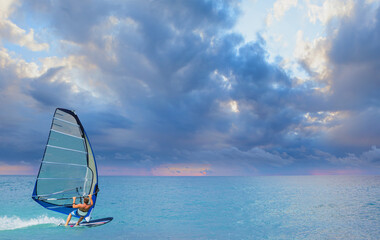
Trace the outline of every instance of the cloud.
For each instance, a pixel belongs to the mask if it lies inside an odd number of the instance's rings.
[[[294,55],[299,61],[304,68],[311,77],[312,75],[314,81],[323,81],[331,73],[331,69],[329,66],[329,60],[328,53],[330,49],[330,44],[326,38],[327,37],[321,37],[317,38],[310,42],[309,42],[304,39],[304,33],[300,29],[297,33],[296,42],[296,47],[294,51]]]
[[[196,151],[192,150],[177,149],[170,154],[171,158],[166,158],[166,162],[157,167],[152,168],[152,173],[171,175],[171,174],[178,175],[182,174],[216,176],[230,176],[243,175],[250,176],[263,174],[267,173],[259,171],[264,167],[279,168],[289,165],[295,160],[292,157],[283,152],[283,153],[274,152],[272,153],[257,147],[250,149],[246,151],[238,149],[234,147],[226,147],[219,149],[200,150]]]
[[[35,80],[30,83],[30,89],[28,89],[28,93],[36,100],[42,104],[48,106],[61,106],[64,102],[60,99],[69,99],[70,93],[70,86],[63,82],[57,82],[53,80],[62,68],[61,66],[56,68],[52,68]]]
[[[285,155],[281,156],[281,154],[268,152],[262,149],[257,147],[244,151],[238,149],[234,147],[230,147],[219,150],[210,151],[203,151],[187,153],[184,157],[188,159],[197,159],[204,162],[211,161],[231,162],[235,161],[248,163],[253,165],[252,166],[264,164],[264,165],[281,166],[290,164],[294,160],[289,156]],[[196,156],[192,156],[193,153]]]
[[[359,169],[336,169],[332,170],[320,169],[316,169],[309,172],[311,173],[309,174],[314,175],[351,175],[362,175],[366,173],[363,170]]]
[[[35,173],[35,169],[28,165],[21,165],[23,164],[17,165],[11,165],[0,162],[0,175],[34,175]]]
[[[327,153],[321,152],[319,152],[318,155],[322,156],[332,163],[337,166],[344,166],[355,167],[356,169],[360,169],[360,168],[372,171],[380,168],[380,150],[376,146],[372,146],[370,150],[360,153],[361,154],[347,153],[345,156],[339,157]]]
[[[308,2],[308,13],[309,19],[312,23],[316,23],[318,21],[325,25],[329,23],[333,18],[342,18],[350,15],[354,8],[355,4],[356,3],[352,0],[346,1],[348,0],[326,0],[328,1],[323,1],[323,2],[322,6]]]
[[[313,81],[320,82],[314,86],[315,92],[319,92],[320,98],[313,98],[312,105],[319,106],[313,112],[332,112],[336,114],[327,121],[334,124],[326,125],[319,141],[334,149],[334,153],[341,154],[348,148],[358,154],[368,147],[379,143],[378,133],[380,133],[376,126],[375,122],[378,117],[378,98],[379,66],[378,58],[380,46],[378,42],[380,9],[374,5],[355,3],[350,9],[349,13],[342,15],[333,22],[329,22],[327,36],[310,42],[303,41],[302,32],[299,32],[298,40],[299,48],[296,52],[302,64],[308,72]]]
[[[19,58],[13,56],[12,52],[9,51],[5,48],[0,48],[0,75],[1,79],[0,84],[7,85],[12,84],[12,80],[13,81],[17,82],[19,79],[31,77],[35,77],[40,75],[40,71],[38,65],[33,62],[28,62],[23,59]],[[16,85],[18,84],[13,84]]]
[[[30,29],[28,33],[23,29],[18,26],[13,22],[9,20],[9,16],[19,7],[19,1],[9,0],[1,1],[0,6],[1,11],[0,14],[0,37],[2,41],[6,40],[12,43],[23,47],[24,46],[30,50],[35,51],[41,51],[49,49],[49,44],[45,43],[39,43],[35,40],[34,31],[33,29]]]
[[[150,174],[151,173],[147,170],[143,168],[132,168],[117,166],[101,166],[103,167],[99,168],[99,173],[100,175],[117,176],[121,176],[125,175],[132,176],[149,176]]]
[[[22,88],[25,94],[31,97],[35,100],[36,105],[42,108],[53,108],[59,106],[71,108],[77,106],[81,104],[91,105],[91,102],[94,97],[89,92],[84,89],[81,89],[76,80],[72,79],[71,73],[70,71],[66,71],[64,66],[50,68],[40,76],[36,78],[27,79],[26,83]]]
[[[83,20],[76,11],[79,7],[68,2],[64,7],[38,1],[25,5],[22,9],[29,7],[42,14],[38,18],[54,19],[51,28],[60,30],[58,36],[64,39],[61,43],[71,56],[62,59],[45,58],[38,77],[29,78],[22,92],[33,100],[39,109],[51,109],[56,106],[78,107],[77,112],[83,111],[84,122],[89,123],[89,135],[97,136],[92,142],[106,154],[124,147],[120,157],[130,151],[129,160],[137,164],[143,153],[150,155],[155,164],[176,163],[181,158],[173,149],[187,154],[187,161],[205,161],[207,157],[212,159],[213,165],[220,173],[231,161],[240,162],[244,167],[235,167],[234,174],[257,172],[255,164],[279,167],[291,163],[293,158],[276,153],[276,148],[286,141],[288,132],[302,121],[301,113],[288,103],[297,93],[292,90],[292,80],[279,65],[268,63],[264,40],[259,35],[257,42],[245,44],[242,35],[224,32],[233,26],[239,11],[234,3],[194,2],[176,4],[164,2],[157,2],[148,8],[141,2],[118,3],[118,7],[106,5],[103,12],[100,6],[91,6],[90,12],[93,17]],[[70,21],[63,21],[67,14],[77,20],[77,26],[70,28]],[[118,160],[112,155],[108,155],[113,163]],[[88,106],[95,106],[93,112],[88,111]],[[115,99],[110,101],[103,103],[103,99]]]
[[[182,164],[178,163],[176,164],[168,164],[160,165],[156,167],[151,170],[153,176],[206,176],[210,170],[210,165],[204,164]]]
[[[78,94],[73,91],[73,85],[67,82],[64,77],[67,72],[67,68],[60,66],[56,66],[50,61],[42,58],[40,63],[26,61],[19,56],[5,48],[0,48],[0,117],[1,121],[0,130],[0,148],[2,153],[0,157],[0,161],[7,162],[11,165],[15,162],[24,161],[39,165],[51,120],[52,113],[57,105],[75,106],[75,101],[68,102],[68,99],[81,99],[77,104],[84,106],[83,102],[90,101],[91,95]],[[82,96],[86,101],[82,100]]]
[[[274,4],[272,9],[270,11],[266,18],[266,25],[269,26],[272,24],[274,19],[278,20],[277,21],[281,19],[282,16],[290,9],[297,6],[298,0],[277,0]]]
[[[351,17],[342,19],[337,32],[335,33],[332,48],[330,55],[333,62],[337,64],[356,63],[360,63],[364,64],[377,62],[376,56],[379,51],[379,44],[377,40],[379,37],[379,18],[380,20],[379,7],[375,8],[371,5],[363,5],[357,4],[356,8]],[[350,49],[350,51],[344,51],[344,49]],[[346,40],[350,38],[350,42]]]
[[[34,11],[39,13],[35,15],[36,20],[47,19],[50,24],[50,31],[62,37],[63,39],[80,43],[84,43],[89,40],[93,27],[102,22],[105,16],[109,15],[113,5],[111,2],[93,3],[92,1],[86,0],[78,2],[73,0],[69,0],[64,2],[52,2],[48,0],[39,0],[35,1],[26,1],[20,8],[25,11]]]
[[[33,63],[29,63],[22,59],[17,58],[13,58],[11,53],[5,49],[1,47],[0,52],[0,117],[1,121],[0,128],[0,146],[2,150],[1,161],[12,159],[24,160],[21,156],[14,153],[19,151],[20,146],[24,146],[24,151],[20,153],[30,153],[29,151],[36,146],[37,140],[32,137],[40,129],[31,129],[29,124],[37,122],[41,119],[38,119],[25,117],[33,113],[33,108],[31,103],[32,98],[23,92],[22,88],[26,83],[25,78],[39,76],[39,66]],[[32,132],[30,136],[26,133],[25,129],[29,129],[28,133]]]
[[[39,43],[35,41],[34,36],[34,30],[30,29],[29,33],[26,33],[26,31],[22,29],[12,22],[8,20],[0,19],[0,37],[5,40],[7,40],[11,42],[20,46],[24,46],[33,51],[41,51],[46,50],[49,48],[49,44],[45,43]]]
[[[332,89],[335,93],[334,100],[344,108],[356,109],[366,107],[377,107],[379,99],[378,91],[379,81],[379,66],[380,44],[378,40],[380,37],[380,9],[373,10],[371,6],[363,5],[365,6],[358,5],[354,14],[351,18],[343,19],[339,28],[332,42],[329,57],[332,65],[335,69],[331,76],[334,80],[332,83]]]
[[[344,148],[358,149],[362,149],[372,145],[380,145],[380,136],[379,138],[380,129],[377,123],[377,120],[380,116],[380,108],[366,108],[355,111],[351,111],[347,113],[345,118],[339,120],[336,125],[329,129],[325,140],[330,144],[335,145],[337,144],[346,147]]]
[[[2,9],[2,11],[0,13],[0,19],[7,19],[12,13],[15,9],[15,8],[18,4],[19,1],[15,0],[4,0],[0,2],[0,9]]]
[[[304,166],[309,170],[319,164],[328,167],[346,157],[342,162],[348,165],[362,157],[362,152],[378,142],[376,126],[367,131],[364,126],[373,125],[378,118],[377,95],[378,69],[377,52],[378,12],[356,3],[350,12],[324,14],[314,10],[314,18],[329,24],[326,36],[309,42],[305,40],[303,31],[298,33],[296,55],[309,76],[304,80],[295,79],[276,62],[269,62],[266,41],[259,34],[256,41],[246,43],[241,35],[231,32],[239,14],[238,4],[232,1],[195,1],[187,2],[155,1],[148,5],[140,1],[95,3],[67,1],[59,3],[41,0],[25,3],[16,8],[17,14],[34,17],[36,23],[49,23],[45,32],[54,43],[48,51],[52,55],[28,62],[3,48],[0,52],[1,109],[9,116],[0,115],[3,123],[0,134],[3,140],[0,146],[5,154],[2,159],[10,158],[14,162],[22,158],[40,158],[54,107],[65,107],[76,110],[88,133],[104,173],[142,175],[156,174],[251,175],[268,174]],[[292,7],[297,5],[297,1],[277,1],[272,12],[273,18],[280,17]],[[27,154],[12,155],[20,145],[27,145]],[[24,32],[15,36],[15,43],[28,34]],[[33,134],[41,137],[31,145]],[[9,22],[7,31],[18,28]],[[339,21],[334,23],[329,20],[333,14]],[[77,9],[88,9],[87,17]],[[10,134],[9,125],[15,130]]]

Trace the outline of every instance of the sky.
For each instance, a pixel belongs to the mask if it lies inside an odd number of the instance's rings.
[[[99,174],[106,175],[159,176],[250,176],[283,175],[357,175],[380,174],[380,0],[265,0],[221,1],[199,0],[187,1],[165,0],[97,1],[1,0],[0,8],[0,174],[19,174],[36,175],[43,155],[53,114],[57,107],[75,110],[85,128],[95,153]]]

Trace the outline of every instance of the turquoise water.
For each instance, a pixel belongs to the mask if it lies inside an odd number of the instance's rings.
[[[100,189],[96,208],[93,214],[93,218],[115,217],[111,223],[99,227],[89,228],[67,228],[57,225],[65,222],[66,216],[46,210],[32,200],[31,196],[34,184],[34,177],[18,176],[0,176],[0,239],[72,239],[80,237],[87,239],[380,239],[380,176],[350,176],[244,177],[99,177]]]

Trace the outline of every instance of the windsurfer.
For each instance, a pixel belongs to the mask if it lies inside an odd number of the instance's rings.
[[[79,218],[79,219],[75,226],[77,226],[89,213],[90,208],[94,205],[93,204],[92,195],[88,195],[90,196],[84,198],[83,201],[85,203],[81,204],[75,204],[76,198],[77,197],[73,197],[73,203],[72,207],[75,208],[77,208],[77,210],[72,211],[68,216],[65,226],[67,226],[68,225],[70,221],[72,216],[80,217]]]

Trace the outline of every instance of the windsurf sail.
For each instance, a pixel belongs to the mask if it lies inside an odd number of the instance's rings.
[[[81,199],[89,194],[93,194],[93,207],[88,211],[92,211],[95,205],[98,189],[98,177],[95,159],[89,140],[83,127],[78,117],[75,112],[67,109],[57,108],[54,114],[47,143],[36,180],[32,198],[38,203],[47,209],[69,215],[68,214],[73,211],[72,205],[74,196]]]

